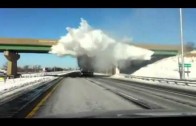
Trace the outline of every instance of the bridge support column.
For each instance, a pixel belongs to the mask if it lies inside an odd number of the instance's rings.
[[[113,66],[112,69],[112,75],[119,74],[120,72],[119,68],[117,66]]]
[[[115,75],[116,71],[115,67],[112,67],[111,71],[112,75]]]
[[[20,55],[18,53],[10,51],[4,51],[4,56],[8,59],[7,74],[8,76],[11,75],[15,77],[17,76],[17,61],[20,57]]]

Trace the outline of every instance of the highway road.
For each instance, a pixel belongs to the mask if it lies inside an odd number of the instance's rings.
[[[129,110],[142,109],[142,108],[126,100],[115,94],[110,92],[99,86],[84,78],[72,78],[68,77],[63,80],[58,86],[54,92],[44,105],[40,107],[38,112],[36,113],[35,117],[44,117],[49,115],[62,114],[70,114],[82,112],[90,112],[88,111],[95,112],[107,111],[122,110]]]
[[[148,85],[144,85],[132,82],[128,82],[117,80],[101,78],[102,77],[87,78],[73,77],[75,78],[70,77],[66,77],[58,84],[52,92],[51,92],[39,102],[29,114],[29,117],[38,118],[43,118],[47,117],[51,115],[70,114],[75,114],[83,112],[103,112],[121,110],[135,110],[158,109],[169,110],[196,111],[196,95],[193,94],[189,94],[182,92],[159,88]]]
[[[133,82],[124,81],[109,79],[95,78],[97,79],[92,79],[91,81],[99,85],[108,89],[110,89],[114,88],[116,90],[112,92],[118,92],[128,95],[126,96],[130,96],[134,99],[137,99],[137,101],[142,101],[143,105],[144,104],[151,109],[158,109],[177,110],[196,110],[196,94],[194,94],[190,93],[190,94],[177,90],[170,89],[154,86],[153,85],[141,84]]]

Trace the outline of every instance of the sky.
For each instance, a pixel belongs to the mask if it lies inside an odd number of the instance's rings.
[[[16,8],[18,9],[10,8],[0,8],[0,37],[19,38],[25,38],[48,39],[60,39],[60,37],[67,34],[66,27],[72,27],[77,28],[80,22],[80,18],[87,20],[90,25],[94,28],[103,30],[107,34],[112,37],[118,40],[127,40],[131,42],[138,43],[165,44],[180,44],[180,33],[179,8],[112,8],[50,8],[46,9],[36,8]],[[20,54],[21,57],[18,61],[18,66],[31,65],[40,65],[43,67],[51,67],[56,66],[66,68],[70,67],[74,68],[77,67],[77,62],[76,58],[68,56],[62,57],[58,57],[52,54],[25,54],[24,53]],[[183,18],[184,40],[186,42],[194,42],[196,45],[196,9],[184,8],[183,11]],[[3,53],[0,53],[0,67],[6,62],[6,58],[4,57]]]

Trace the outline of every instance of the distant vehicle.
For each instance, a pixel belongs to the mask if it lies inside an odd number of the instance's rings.
[[[93,71],[89,70],[82,69],[81,72],[81,76],[93,76]]]
[[[92,63],[93,65],[93,58],[91,57],[86,56],[88,55],[81,55],[83,56],[79,56],[77,57],[78,61],[78,64],[81,70],[81,76],[91,76],[89,77],[93,76],[94,71],[93,68]]]
[[[6,72],[1,70],[0,72],[0,76],[5,76],[6,74]]]
[[[52,69],[48,67],[44,67],[46,68],[43,68],[43,72],[52,72]]]
[[[2,73],[6,74],[6,70],[4,70],[0,69],[0,73]]]

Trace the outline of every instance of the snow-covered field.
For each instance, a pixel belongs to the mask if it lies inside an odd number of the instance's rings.
[[[141,68],[132,74],[132,75],[139,76],[158,77],[163,78],[174,78],[178,79],[180,78],[179,71],[178,60],[178,56],[172,56],[174,57],[165,58],[154,63],[153,63]],[[196,57],[191,57],[189,58],[185,57],[185,59],[184,63],[188,63],[192,65],[189,69],[190,73],[189,74],[189,78],[185,72],[185,78],[188,79],[196,79]],[[187,71],[187,68],[185,68],[185,71]]]

